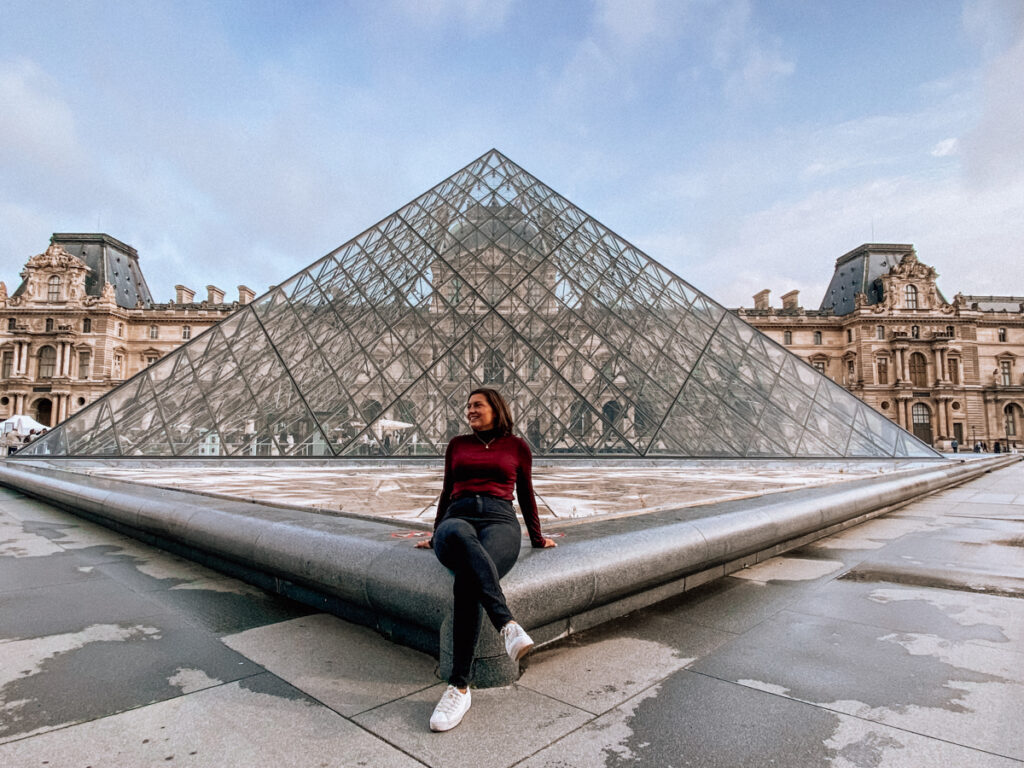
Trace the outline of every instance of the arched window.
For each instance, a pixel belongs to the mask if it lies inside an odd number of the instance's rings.
[[[602,408],[602,414],[604,418],[604,431],[606,435],[611,432],[612,428],[618,428],[622,409],[620,405],[617,401],[612,400],[605,403]]]
[[[48,287],[47,300],[50,302],[56,302],[60,300],[61,277],[54,275],[48,279]]]
[[[1005,415],[1005,434],[1009,437],[1015,437],[1018,433],[1018,424],[1019,418],[1018,413],[1021,409],[1016,405],[1011,403],[1006,406],[1004,413]]]
[[[43,346],[38,353],[38,376],[40,379],[49,378],[53,378],[55,372],[56,358],[56,350],[50,346]]]
[[[490,350],[484,355],[483,376],[483,383],[488,384],[495,383],[499,384],[504,383],[504,361],[500,352],[496,350]]]
[[[813,341],[815,345],[822,345],[822,333],[819,331],[815,331],[813,337]]]
[[[910,309],[918,309],[918,291],[915,285],[907,285],[904,290],[905,294],[905,308]]]
[[[581,438],[585,437],[589,431],[591,423],[591,413],[589,408],[585,402],[581,400],[577,400],[573,405],[570,411],[570,422],[569,427],[572,434]]]
[[[784,345],[792,345],[792,332],[787,330],[788,331],[784,331],[783,340]]]
[[[930,410],[927,405],[921,403],[917,403],[912,406],[912,420],[914,425],[923,425],[930,424],[931,418]]]
[[[910,357],[909,364],[911,383],[913,387],[927,387],[927,362],[925,357],[922,353],[915,352]]]

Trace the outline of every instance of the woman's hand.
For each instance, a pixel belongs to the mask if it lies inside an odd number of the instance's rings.
[[[540,548],[554,548],[558,546],[555,540],[551,538],[545,537],[542,540],[543,542]]]
[[[417,541],[413,548],[424,549],[432,549],[432,538],[424,540]]]

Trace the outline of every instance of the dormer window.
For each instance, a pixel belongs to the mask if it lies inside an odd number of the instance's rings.
[[[912,285],[907,285],[905,288],[905,308],[910,309],[918,309],[918,291],[916,287]]]
[[[54,275],[48,279],[48,287],[47,300],[50,302],[56,302],[60,300],[61,277]]]

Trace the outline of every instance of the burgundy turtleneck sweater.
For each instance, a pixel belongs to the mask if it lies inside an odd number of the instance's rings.
[[[532,455],[526,442],[513,434],[494,438],[494,431],[458,435],[450,441],[446,449],[443,488],[438,503],[437,515],[434,524],[435,530],[445,517],[451,502],[465,496],[484,494],[512,502],[514,489],[533,547],[543,547],[543,541],[532,483]]]

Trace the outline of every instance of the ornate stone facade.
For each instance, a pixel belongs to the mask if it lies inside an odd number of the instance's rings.
[[[966,450],[979,441],[989,450],[1019,447],[1024,439],[1024,296],[956,296],[948,302],[936,286],[937,270],[920,262],[911,245],[866,244],[840,258],[826,298],[819,310],[800,308],[795,294],[786,294],[782,310],[768,306],[768,290],[755,295],[755,308],[736,310],[739,316],[815,366],[879,411],[928,443],[948,450],[954,437]]]
[[[137,255],[132,248],[106,235],[54,235],[46,251],[30,258],[20,274],[23,281],[12,295],[0,281],[0,420],[16,414],[27,414],[51,427],[71,415],[253,298],[253,291],[240,285],[240,301],[223,303],[223,291],[209,285],[207,301],[193,302],[194,292],[179,285],[175,302],[153,303],[138,268]],[[135,270],[134,282],[117,285],[95,279],[84,249],[102,249],[111,279],[122,280]],[[134,306],[122,306],[125,295],[135,298]],[[76,246],[84,250],[82,258],[68,251]]]

